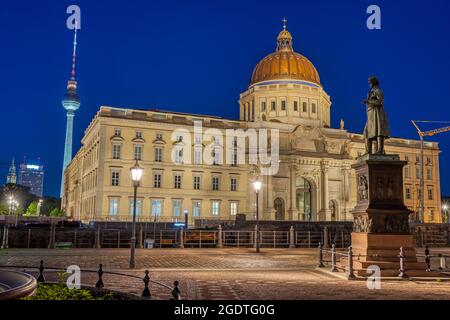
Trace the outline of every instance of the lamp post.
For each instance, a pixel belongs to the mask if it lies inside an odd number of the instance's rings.
[[[259,229],[259,192],[261,188],[262,184],[260,181],[256,180],[257,181],[253,182],[253,186],[256,194],[256,226],[255,230],[256,232],[255,241],[256,253],[258,253],[260,252],[260,248]]]
[[[143,173],[143,169],[139,166],[137,159],[136,162],[134,166],[130,169],[132,182],[133,182],[134,191],[133,208],[132,234],[131,241],[130,265],[129,263],[130,270],[135,268],[135,258],[136,236],[136,218],[137,196],[137,189]]]
[[[447,204],[443,204],[442,207],[442,209],[444,213],[446,221],[446,223],[450,223],[448,215],[448,211],[449,207]]]

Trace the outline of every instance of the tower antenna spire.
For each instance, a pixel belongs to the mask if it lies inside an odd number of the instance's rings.
[[[76,21],[75,20],[74,37],[73,48],[72,63],[71,80],[75,80],[75,74],[76,58],[77,40],[77,36],[78,22]]]

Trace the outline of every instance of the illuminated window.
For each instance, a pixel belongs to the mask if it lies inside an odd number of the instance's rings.
[[[162,216],[162,206],[163,200],[157,199],[153,199],[151,203],[151,212],[153,217],[158,217]]]
[[[112,215],[118,215],[119,211],[119,198],[109,198],[109,214]]]
[[[142,199],[136,199],[136,214],[137,216],[141,215],[142,211]],[[130,215],[133,215],[134,205],[134,199],[131,198],[130,201]]]
[[[174,217],[178,217],[181,216],[181,202],[183,202],[179,199],[176,199],[172,200],[173,211],[173,215]]]
[[[218,201],[212,201],[211,204],[211,214],[214,216],[219,216],[220,214],[220,202]]]
[[[238,202],[234,201],[230,202],[230,214],[231,216],[235,216],[238,212]]]
[[[233,177],[232,179],[231,177],[231,191],[237,191],[237,178]]]
[[[201,201],[196,201],[198,200],[194,201],[193,202],[193,216],[196,217],[200,217],[201,215]]]

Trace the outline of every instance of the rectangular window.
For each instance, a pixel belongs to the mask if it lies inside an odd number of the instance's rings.
[[[194,164],[201,164],[202,156],[202,150],[199,148],[195,148],[194,153]]]
[[[137,160],[142,160],[142,149],[143,149],[142,145],[135,145],[134,148],[134,159]]]
[[[286,110],[286,102],[287,101],[283,100],[281,102],[281,110],[284,111]]]
[[[261,111],[264,112],[266,111],[266,102],[264,101],[262,102],[261,103]]]
[[[164,200],[154,199],[151,202],[151,213],[153,217],[161,217],[162,215],[162,201]]]
[[[117,171],[113,171],[111,174],[111,185],[114,186],[119,186],[120,182],[120,173]]]
[[[163,140],[163,134],[161,133],[156,133],[156,139],[159,140]]]
[[[429,209],[429,221],[434,221],[434,211],[433,209]]]
[[[201,201],[196,201],[198,200],[194,201],[193,202],[193,216],[196,217],[200,217],[201,215]]]
[[[302,109],[303,113],[306,113],[307,111],[307,104],[308,103],[304,102],[302,104]]]
[[[212,201],[211,204],[211,214],[214,216],[219,216],[220,214],[220,202],[218,201]]]
[[[119,128],[115,128],[114,131],[114,135],[117,136],[121,136],[121,129]]]
[[[237,191],[237,178],[231,178],[231,191]]]
[[[410,198],[411,200],[411,188],[407,187],[405,191],[405,198],[409,200]]]
[[[433,178],[432,172],[432,168],[427,168],[427,180],[432,180]]]
[[[219,177],[213,177],[212,180],[212,188],[214,191],[218,191],[219,189]]]
[[[238,202],[234,201],[230,202],[230,215],[232,216],[236,216],[238,212]]]
[[[174,188],[176,189],[180,189],[181,187],[181,175],[175,175],[174,178]]]
[[[419,164],[420,162],[420,157],[418,156],[416,156],[416,164]]]
[[[140,131],[136,131],[136,138],[140,139],[141,137],[142,139],[142,132]]]
[[[420,167],[416,166],[415,172],[416,176],[416,179],[420,179]]]
[[[160,173],[156,173],[155,175],[154,173],[154,188],[161,188],[162,176]]]
[[[109,214],[112,215],[118,215],[119,211],[119,198],[109,198]]]
[[[294,101],[293,108],[296,113],[298,110],[298,101]]]
[[[311,105],[311,112],[315,114],[316,112],[316,105],[317,104],[313,103]]]
[[[161,148],[155,148],[155,162],[162,162],[163,149]]]
[[[271,111],[276,111],[276,105],[275,101],[271,101]]]
[[[181,199],[174,199],[173,201],[172,199],[173,212],[173,216],[176,217],[180,217],[181,215]]]
[[[114,144],[113,147],[113,159],[120,159],[121,157],[121,145],[119,144]]]
[[[175,163],[180,164],[184,163],[183,162],[183,149],[181,148],[177,148],[175,151]]]
[[[433,189],[428,189],[428,200],[433,200]]]
[[[213,155],[213,165],[217,165],[221,164],[221,153],[219,149],[215,149],[217,150],[214,150]]]
[[[410,177],[410,168],[409,166],[405,166],[404,171],[405,169],[405,178],[409,179]]]
[[[142,211],[142,199],[136,199],[136,216],[137,216],[141,215]],[[132,198],[130,198],[130,215],[133,215],[134,205],[134,199]]]
[[[194,189],[196,190],[200,190],[200,176],[194,176]]]

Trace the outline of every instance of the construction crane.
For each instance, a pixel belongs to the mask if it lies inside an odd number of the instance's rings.
[[[420,207],[419,211],[420,221],[422,224],[424,221],[424,137],[428,136],[429,137],[433,136],[437,134],[446,132],[450,131],[450,126],[442,127],[426,131],[422,131],[417,123],[431,123],[450,124],[450,121],[427,121],[411,120],[412,123],[417,130],[418,134],[420,138],[420,166],[421,164],[420,172]]]

